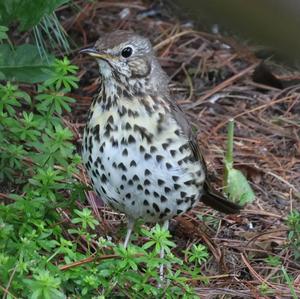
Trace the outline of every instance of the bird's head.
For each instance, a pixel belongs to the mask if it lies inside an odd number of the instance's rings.
[[[117,31],[103,35],[97,42],[94,47],[82,49],[79,53],[85,53],[97,59],[100,69],[100,73],[106,78],[111,76],[115,73],[118,75],[122,75],[129,79],[146,77],[150,74],[151,68],[151,63],[154,57],[152,47],[150,42],[148,39],[128,31]]]
[[[111,79],[121,80],[128,85],[136,86],[136,82],[143,83],[144,87],[150,89],[157,89],[166,88],[168,83],[168,78],[161,68],[155,55],[150,40],[132,32],[119,30],[111,33],[104,34],[95,44],[94,47],[82,49],[79,53],[84,53],[96,58],[100,68],[100,72],[104,80],[113,80]]]

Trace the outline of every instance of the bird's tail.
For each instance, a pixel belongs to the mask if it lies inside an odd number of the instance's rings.
[[[201,198],[201,201],[205,204],[209,206],[218,211],[228,214],[235,214],[239,212],[242,208],[241,206],[228,200],[220,193],[214,190],[207,184],[205,184],[204,189],[204,193]]]

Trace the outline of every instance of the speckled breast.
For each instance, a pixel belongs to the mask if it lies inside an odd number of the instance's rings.
[[[108,109],[99,103],[95,102],[90,111],[90,118],[86,126],[83,138],[83,144],[82,157],[95,190],[102,199],[115,209],[126,214],[130,218],[135,219],[142,218],[148,222],[163,221],[186,211],[192,207],[201,196],[204,179],[204,173],[199,161],[195,161],[187,139],[182,133],[167,107],[148,96],[142,100],[138,98],[134,99],[123,99],[118,101]]]

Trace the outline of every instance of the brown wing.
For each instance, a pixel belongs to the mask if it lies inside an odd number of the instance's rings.
[[[204,185],[204,193],[201,198],[201,201],[207,205],[221,212],[229,214],[238,213],[242,207],[228,200],[220,193],[213,189],[207,180],[207,167],[195,135],[192,131],[191,127],[189,123],[186,118],[185,114],[177,104],[171,101],[169,101],[172,113],[174,118],[181,128],[183,133],[187,136],[192,151],[195,158],[201,165],[204,170],[206,178]]]

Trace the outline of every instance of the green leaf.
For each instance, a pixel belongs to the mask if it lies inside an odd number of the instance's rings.
[[[231,168],[232,169],[228,169],[228,173],[227,190],[229,196],[233,201],[238,202],[242,205],[253,202],[255,198],[255,195],[252,189],[244,175],[243,175],[241,171]]]
[[[228,123],[227,131],[227,144],[225,160],[224,162],[225,164],[224,180],[226,185],[225,190],[231,200],[238,203],[242,205],[253,202],[255,198],[255,195],[245,176],[242,173],[242,172],[233,168],[234,161],[233,158],[234,132],[234,119],[230,119]]]
[[[37,25],[43,16],[51,14],[55,9],[68,1],[69,0],[50,0],[46,1],[42,0],[2,0],[0,3],[0,23],[4,25],[9,25],[14,22],[19,22],[21,30],[27,30],[36,25]]]
[[[8,39],[8,36],[6,32],[8,31],[8,28],[5,26],[0,26],[0,41],[7,39]]]
[[[0,73],[4,75],[6,80],[18,81],[28,83],[35,83],[39,82],[44,81],[50,78],[51,74],[50,70],[52,69],[50,65],[54,58],[52,56],[48,56],[48,61],[41,57],[36,46],[30,44],[26,44],[19,46],[13,51],[10,46],[6,44],[2,44],[4,45],[0,45]]]

